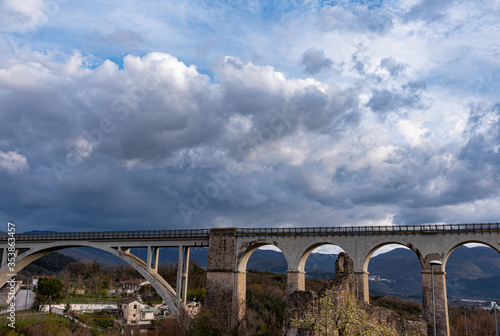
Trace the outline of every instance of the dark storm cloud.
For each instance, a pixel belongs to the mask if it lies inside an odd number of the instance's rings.
[[[213,84],[193,67],[187,67],[169,55],[152,53],[142,58],[126,56],[122,70],[108,60],[93,70],[83,68],[77,54],[64,69],[49,62],[36,64],[37,73],[32,71],[33,64],[21,64],[4,70],[1,80],[5,104],[0,117],[2,121],[1,150],[8,165],[14,156],[22,165],[13,180],[2,179],[2,188],[16,189],[8,200],[4,199],[2,216],[34,225],[38,222],[57,230],[79,227],[88,229],[133,227],[133,223],[147,219],[150,228],[184,226],[187,220],[179,210],[179,204],[193,205],[193,200],[199,191],[209,204],[190,219],[190,224],[216,225],[219,217],[230,218],[250,209],[259,223],[269,207],[285,207],[290,203],[301,202],[285,195],[269,173],[286,174],[286,169],[256,162],[241,162],[242,158],[258,155],[262,148],[284,141],[293,141],[292,135],[299,131],[331,133],[342,123],[345,131],[359,120],[357,99],[352,91],[333,86],[327,87],[310,80],[290,80],[270,67],[260,67],[232,58],[225,59],[216,70],[221,84]],[[230,182],[220,187],[217,193],[207,193],[220,176],[227,176],[227,166],[231,162],[240,168],[231,172]],[[29,72],[45,86],[31,85],[17,91],[15,79]],[[292,178],[285,176],[283,190]],[[246,152],[239,150],[250,139]],[[6,176],[11,172],[0,169],[1,173]],[[27,94],[30,99],[18,99]]]
[[[108,60],[93,70],[84,67],[78,54],[60,64],[51,60],[25,63],[21,61],[0,71],[0,94],[4,103],[0,115],[0,187],[10,192],[0,195],[0,218],[21,222],[26,229],[77,230],[103,230],[172,228],[227,226],[334,225],[365,223],[369,218],[393,215],[395,224],[438,220],[439,212],[423,217],[415,210],[473,202],[494,196],[498,185],[498,157],[495,145],[498,141],[498,108],[472,110],[465,134],[466,142],[445,147],[418,134],[410,134],[419,128],[406,119],[406,127],[395,125],[390,131],[409,138],[396,144],[379,139],[382,135],[373,132],[384,125],[384,116],[421,107],[427,82],[407,78],[404,65],[391,58],[383,59],[379,66],[391,74],[389,89],[368,87],[372,93],[365,107],[360,102],[358,87],[343,87],[308,79],[287,78],[271,66],[259,66],[227,56],[214,68],[215,81],[167,54],[153,53],[141,58],[126,56],[122,69]],[[381,118],[369,127],[362,124],[372,111]],[[376,85],[387,84],[381,76]],[[367,86],[374,79],[367,73]],[[58,163],[59,171],[54,169],[54,162]]]
[[[304,67],[304,71],[310,75],[314,75],[320,72],[324,69],[330,69],[333,63],[332,60],[326,57],[324,51],[316,48],[309,48],[303,53],[301,63]]]

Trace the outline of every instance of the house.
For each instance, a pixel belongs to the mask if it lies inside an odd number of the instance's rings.
[[[76,289],[75,291],[75,295],[84,295],[86,290],[84,289]]]
[[[129,294],[136,294],[141,287],[150,283],[145,279],[129,279],[131,280],[126,280],[121,282],[124,293]]]
[[[146,306],[142,308],[141,308],[140,312],[141,316],[141,318],[140,316],[141,321],[150,321],[154,320],[154,316],[158,311],[158,309],[152,307]]]
[[[197,315],[200,311],[201,307],[200,303],[199,303],[195,301],[191,301],[186,303],[186,310],[191,317],[193,317]]]
[[[41,278],[56,278],[55,276],[45,275],[33,275],[32,278],[32,285],[33,287],[37,285],[38,284],[38,280]]]
[[[162,304],[158,304],[154,305],[157,310],[158,310],[157,315],[162,315],[166,316],[171,314],[170,308],[165,304],[164,303]]]
[[[127,299],[118,302],[118,308],[122,310],[122,314],[123,318],[127,324],[135,325],[144,324],[150,324],[154,319],[154,315],[158,312],[158,308],[151,307],[143,304],[137,300]]]

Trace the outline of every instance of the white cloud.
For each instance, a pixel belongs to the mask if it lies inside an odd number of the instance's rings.
[[[0,151],[0,168],[5,169],[8,173],[16,175],[24,173],[28,171],[29,167],[28,162],[26,156],[20,154],[16,151],[12,151],[4,152]]]

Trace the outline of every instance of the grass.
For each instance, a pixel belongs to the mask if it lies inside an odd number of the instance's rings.
[[[26,313],[16,312],[16,319],[15,324],[16,328],[22,329],[23,326],[29,325],[46,322],[46,321],[65,322],[69,322],[68,318],[55,314],[51,314],[35,312],[28,312]],[[0,330],[4,329],[10,321],[8,319],[8,314],[0,315]]]

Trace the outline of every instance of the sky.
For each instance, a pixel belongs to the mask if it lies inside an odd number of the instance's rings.
[[[500,1],[422,0],[382,1],[183,1],[147,1],[3,0],[0,6],[0,222],[14,221],[18,232],[35,230],[76,231],[191,229],[218,227],[263,227],[413,225],[436,223],[498,222],[500,217],[500,55]]]

